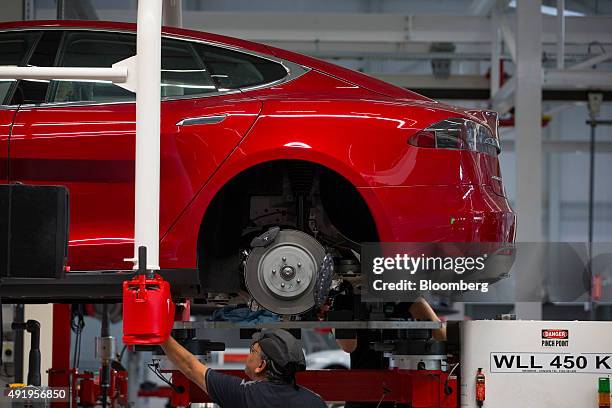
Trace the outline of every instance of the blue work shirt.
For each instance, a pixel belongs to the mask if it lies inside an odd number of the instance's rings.
[[[279,384],[264,380],[260,381],[246,381],[234,376],[224,374],[208,368],[205,378],[208,394],[212,400],[222,408],[284,408],[289,407],[312,408],[327,408],[321,397],[306,388],[289,384]]]

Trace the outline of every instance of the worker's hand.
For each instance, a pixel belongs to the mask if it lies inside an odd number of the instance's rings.
[[[170,336],[161,346],[169,360],[173,363],[175,367],[189,379],[205,391],[207,391],[205,378],[208,367],[200,362],[197,358],[177,342]]]
[[[409,310],[412,317],[416,320],[441,322],[441,320],[425,299],[420,296],[411,306]],[[439,329],[434,329],[432,334],[434,339],[440,341],[446,341],[447,338],[446,333],[446,327],[444,326]]]
[[[172,340],[174,340],[170,335],[164,342],[159,345],[165,350],[170,344]]]
[[[342,350],[348,353],[351,353],[355,351],[357,347],[358,343],[356,338],[346,338],[338,339],[336,336],[336,330],[332,328],[332,332],[336,341],[336,342]]]
[[[339,345],[342,350],[348,353],[351,353],[355,351],[357,347],[357,339],[336,339],[337,344]]]

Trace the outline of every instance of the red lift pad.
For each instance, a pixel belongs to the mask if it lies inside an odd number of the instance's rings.
[[[175,305],[172,301],[169,283],[160,276],[156,274],[154,278],[149,278],[141,274],[132,279],[123,283],[123,343],[129,345],[143,345],[160,344],[169,338],[174,323]]]

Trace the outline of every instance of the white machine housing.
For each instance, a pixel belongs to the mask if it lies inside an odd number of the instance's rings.
[[[598,377],[612,377],[612,322],[594,321],[532,321],[484,320],[461,322],[461,382],[460,391],[462,408],[477,408],[475,387],[477,370],[482,367],[486,382],[486,398],[482,407],[507,408],[523,407],[554,408],[565,407],[598,408]]]

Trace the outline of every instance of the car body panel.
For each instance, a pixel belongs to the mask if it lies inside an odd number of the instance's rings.
[[[191,41],[200,41],[282,59],[307,67],[296,79],[227,94],[162,101],[161,150],[160,267],[165,268],[194,268],[198,265],[197,252],[199,228],[213,198],[224,186],[241,173],[260,164],[283,159],[306,161],[326,167],[348,180],[360,193],[372,215],[381,241],[410,242],[507,242],[515,240],[515,217],[504,195],[497,157],[461,150],[419,148],[408,144],[409,138],[426,127],[448,118],[467,118],[489,127],[496,137],[496,117],[439,103],[417,94],[322,61],[255,43],[207,33],[164,27],[162,34]],[[69,186],[71,197],[71,220],[69,264],[73,270],[126,269],[132,265],[122,260],[133,254],[134,159],[134,103],[24,105],[16,116],[11,148],[11,181],[35,184],[63,184]],[[0,30],[85,29],[108,31],[135,32],[135,24],[82,21],[35,21],[0,24]],[[4,107],[0,113],[0,161],[7,156],[6,130],[12,119],[11,109]],[[183,120],[212,116],[223,118],[213,123],[178,126]]]
[[[23,107],[17,115],[11,145],[11,181],[27,184],[55,184],[66,185],[70,192],[71,213],[69,263],[71,268],[80,270],[99,269],[129,269],[131,265],[123,260],[133,254],[134,203],[135,103],[76,106]],[[206,98],[169,101],[162,103],[160,233],[166,232],[183,210],[227,156],[238,144],[255,120],[261,108],[261,102],[238,94]],[[184,126],[176,126],[179,121],[192,117],[204,117],[222,114],[225,118],[221,123]]]
[[[15,113],[15,109],[0,109],[0,182],[5,183],[7,182],[8,172],[8,158],[9,136],[11,129],[11,127]]]
[[[489,186],[466,185],[449,185],[445,186],[417,186],[370,188],[359,188],[359,191],[369,204],[377,224],[381,241],[386,242],[513,242],[515,237],[515,217],[506,198],[496,195]]]
[[[208,206],[218,191],[236,175],[259,164],[280,159],[300,160],[319,164],[340,174],[356,186],[373,214],[381,241],[418,242],[440,241],[455,242],[509,242],[514,240],[514,216],[506,199],[493,193],[474,164],[481,154],[455,150],[418,149],[407,144],[407,138],[420,128],[443,117],[445,113],[437,111],[426,113],[419,111],[410,121],[420,121],[420,126],[397,129],[398,119],[362,115],[358,109],[365,105],[374,106],[375,102],[343,101],[312,102],[313,107],[305,109],[312,101],[303,102],[301,112],[291,105],[291,101],[265,101],[262,113],[250,133],[230,156],[170,232],[162,241],[160,252],[171,268],[188,267],[196,262],[197,237],[192,235],[193,225],[201,222]],[[381,143],[379,138],[371,135],[385,133],[394,140]],[[468,229],[465,224],[471,220],[478,224]],[[341,106],[352,114],[344,114],[336,110]],[[456,225],[451,224],[452,218],[463,222]],[[390,110],[397,110],[399,106],[391,105]],[[431,165],[416,166],[417,162]],[[485,215],[484,223],[477,221]]]

